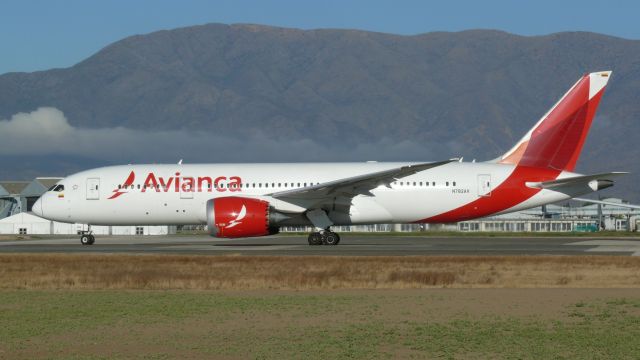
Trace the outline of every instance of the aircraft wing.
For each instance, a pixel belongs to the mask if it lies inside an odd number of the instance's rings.
[[[396,180],[422,171],[440,166],[453,162],[458,161],[458,159],[452,159],[444,161],[409,165],[387,170],[326,182],[311,186],[267,194],[268,196],[285,201],[295,203],[305,203],[306,206],[315,205],[341,197],[352,198],[358,195],[371,195],[370,190],[374,189],[380,186],[385,186],[390,187],[390,184]]]

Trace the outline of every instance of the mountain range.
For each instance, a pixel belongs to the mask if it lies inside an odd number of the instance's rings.
[[[263,151],[259,146],[231,160],[238,161],[438,160],[458,156],[483,160],[494,158],[509,149],[585,72],[614,70],[577,169],[584,173],[622,170],[640,174],[638,135],[640,126],[640,41],[583,32],[567,32],[531,37],[490,30],[428,33],[408,36],[353,30],[304,30],[244,24],[233,25],[209,24],[128,37],[112,44],[72,67],[27,73],[0,74],[0,119],[8,120],[15,114],[49,106],[62,111],[71,129],[82,129],[82,134],[103,129],[128,129],[135,134],[180,132],[210,135],[213,144],[228,140],[229,151],[267,138],[275,151]],[[81,146],[78,153],[55,154],[55,148],[25,155],[12,153],[0,143],[0,157],[4,162],[3,178],[25,177],[43,171],[51,172],[59,161],[64,172],[74,171],[93,163]],[[637,184],[640,176],[630,174],[608,193],[629,199],[640,200]],[[223,148],[213,148],[209,154],[205,145],[185,155],[198,161],[230,161]],[[180,156],[163,153],[164,143],[156,137],[143,143],[146,148],[155,146],[159,157],[139,156],[132,160],[149,162]],[[106,164],[125,160],[127,155],[95,158],[94,164]],[[304,140],[303,144],[289,145],[293,138]],[[126,151],[138,153],[134,146]]]

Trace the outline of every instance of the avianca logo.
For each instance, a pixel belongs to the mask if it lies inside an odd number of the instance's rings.
[[[181,176],[181,172],[177,172],[172,176],[166,178],[150,172],[146,177],[142,186],[137,186],[142,193],[149,191],[162,192],[213,192],[214,190],[218,192],[242,192],[242,179],[237,176],[225,177],[227,176],[220,176],[213,178],[209,176],[194,177],[186,176]],[[129,191],[127,189],[133,189],[133,184],[135,180],[135,174],[132,170],[131,173],[122,185],[118,185],[109,199],[114,199]]]
[[[133,183],[135,179],[135,174],[132,170],[128,177],[125,181],[123,185],[113,190],[113,194],[107,199],[114,199],[127,192],[127,188],[129,188]]]
[[[242,207],[236,218],[230,222],[228,224],[225,228],[228,229],[236,226],[242,223],[240,222],[245,218],[246,214],[246,209],[245,205],[242,205]]]

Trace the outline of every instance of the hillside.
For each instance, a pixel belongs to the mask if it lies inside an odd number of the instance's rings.
[[[28,73],[9,73],[0,76],[0,119],[8,119],[15,113],[32,111],[44,105],[60,109],[73,127],[86,129],[123,128],[138,131],[191,131],[234,140],[240,146],[249,133],[252,139],[263,137],[285,146],[292,139],[309,140],[307,153],[296,148],[281,158],[273,154],[243,159],[249,161],[370,159],[389,160],[435,160],[456,156],[483,160],[493,158],[508,149],[585,72],[612,69],[614,73],[577,169],[584,172],[622,170],[640,173],[640,147],[635,144],[640,125],[640,42],[589,33],[559,33],[546,36],[524,37],[497,31],[484,30],[404,36],[352,30],[299,30],[263,26],[210,24],[129,37],[108,46],[92,56],[70,68]],[[630,176],[608,193],[638,192],[635,184],[640,177]],[[19,161],[0,151],[13,174],[39,170],[21,168]],[[219,149],[206,156],[192,154],[196,160],[226,161]],[[339,153],[316,149],[314,144],[335,144]],[[55,162],[48,154],[35,154],[42,158],[29,164]],[[386,151],[385,144],[409,144]],[[370,157],[358,144],[375,149]],[[83,154],[75,154],[83,159],[78,167],[87,165]],[[72,159],[64,159],[67,170]],[[143,162],[157,159],[135,158]],[[639,199],[637,193],[627,198]]]

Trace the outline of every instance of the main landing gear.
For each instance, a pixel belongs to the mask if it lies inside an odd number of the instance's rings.
[[[334,225],[324,209],[314,209],[306,212],[306,216],[313,225],[317,231],[312,233],[308,236],[308,243],[313,246],[318,245],[338,245],[340,241],[340,237],[337,233],[330,231],[330,226]]]
[[[313,246],[318,245],[338,245],[340,241],[340,237],[338,234],[327,229],[323,231],[319,232],[314,232],[308,235],[308,243]]]
[[[80,236],[80,241],[82,245],[93,245],[95,242],[95,238],[93,234],[92,233],[90,225],[89,224],[88,230],[83,230],[80,232],[81,238]]]

